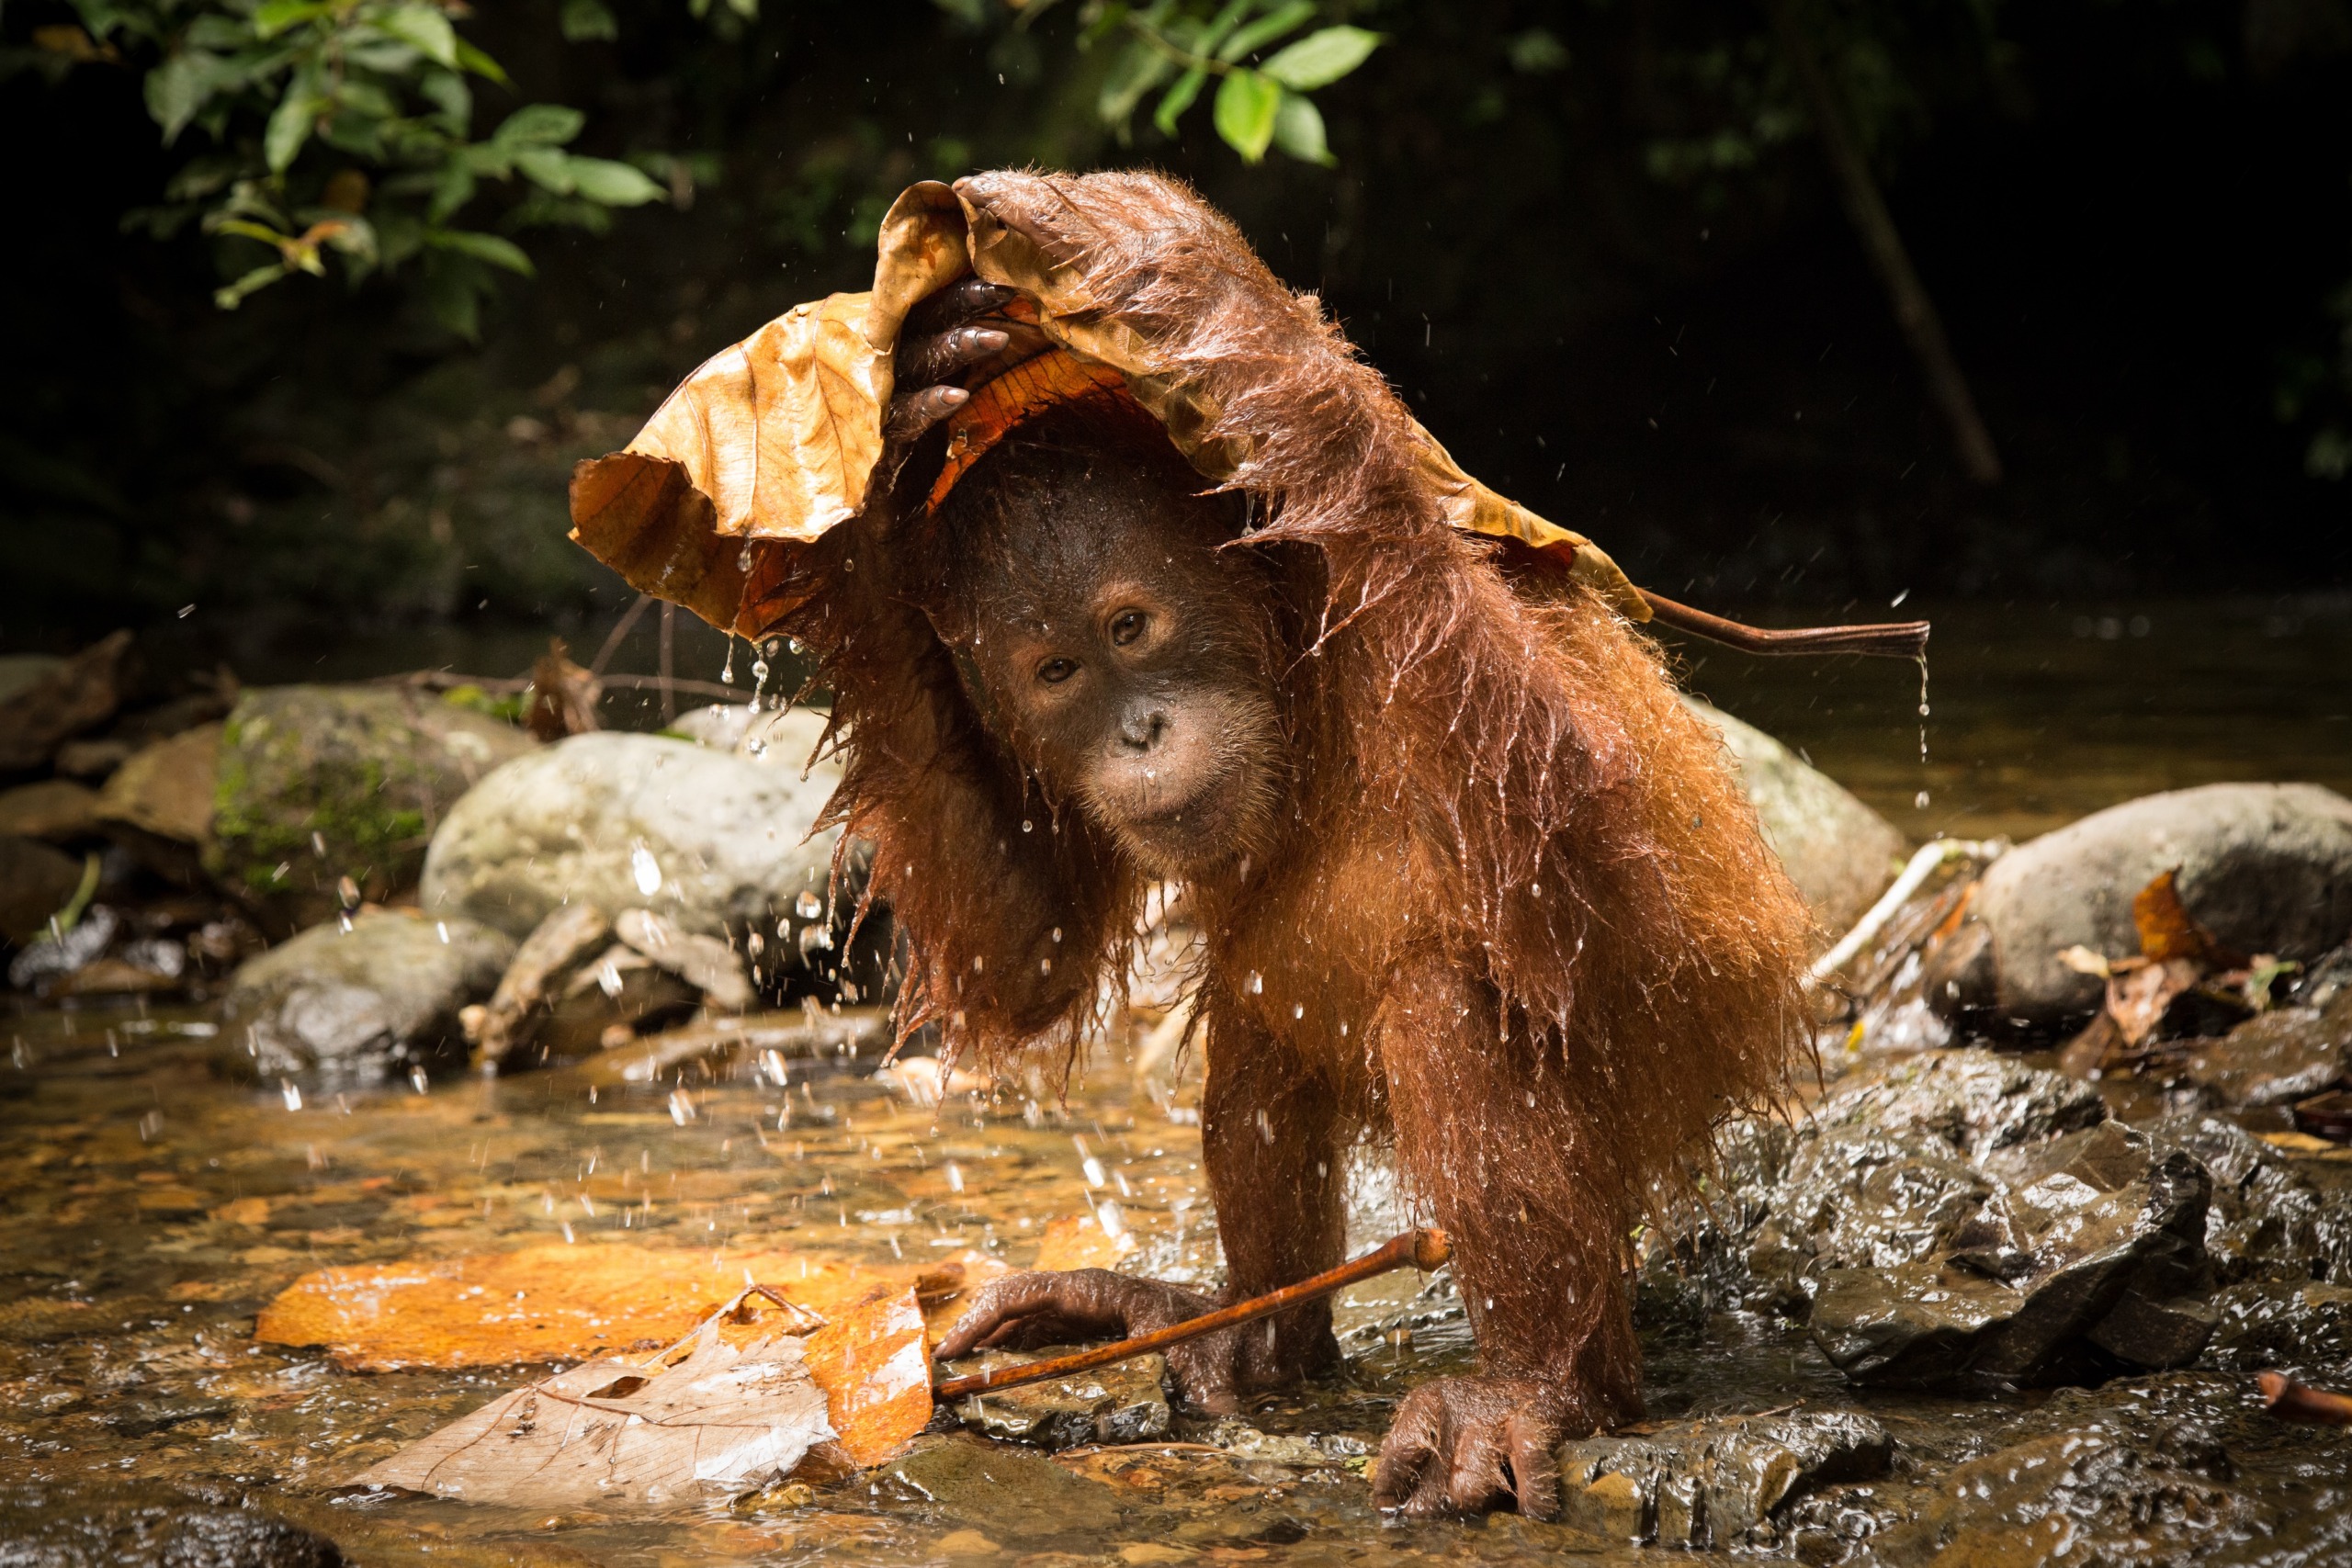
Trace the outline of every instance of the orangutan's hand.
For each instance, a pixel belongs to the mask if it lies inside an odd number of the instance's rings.
[[[1001,1278],[984,1286],[935,1353],[946,1361],[989,1348],[1032,1349],[1046,1346],[1133,1337],[1187,1321],[1216,1309],[1211,1298],[1165,1283],[1090,1268],[1080,1270],[1028,1272]],[[1238,1413],[1243,1351],[1241,1330],[1226,1328],[1169,1348],[1164,1355],[1183,1400],[1213,1415]]]
[[[1571,1403],[1558,1389],[1539,1380],[1503,1376],[1464,1376],[1442,1378],[1415,1389],[1402,1403],[1387,1434],[1372,1477],[1375,1506],[1419,1517],[1511,1506],[1532,1519],[1552,1519],[1559,1508],[1557,1470],[1552,1450],[1563,1436]]]
[[[922,300],[910,312],[902,329],[896,356],[896,390],[885,418],[885,437],[903,447],[967,400],[969,393],[952,379],[973,366],[1003,352],[1018,334],[1028,335],[1036,330],[1014,323],[983,321],[1017,296],[1015,290],[967,277]]]

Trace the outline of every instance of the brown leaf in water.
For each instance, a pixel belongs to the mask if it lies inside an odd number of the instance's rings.
[[[851,1464],[863,1469],[893,1456],[928,1424],[933,1414],[929,1345],[923,1314],[913,1286],[880,1287],[832,1314],[828,1324],[807,1339],[806,1354],[810,1371],[826,1394],[831,1423]]]
[[[1114,1235],[1107,1232],[1096,1216],[1091,1213],[1057,1220],[1048,1224],[1034,1269],[1057,1271],[1094,1268],[1110,1269],[1137,1247],[1132,1235],[1123,1231]]]
[[[752,1279],[767,1283],[797,1303],[829,1317],[880,1285],[911,1286],[924,1301],[944,1301],[965,1287],[962,1263],[882,1266],[854,1264],[784,1251],[684,1251],[612,1244],[542,1246],[503,1254],[321,1269],[303,1275],[262,1311],[254,1336],[263,1343],[325,1347],[336,1365],[356,1371],[507,1365],[659,1348],[686,1334]]]
[[[2143,956],[2159,963],[2176,959],[2187,960],[2201,966],[2227,968],[2243,966],[2247,960],[2228,949],[2185,908],[2177,886],[2177,866],[2160,874],[2134,896],[2132,914]]]
[[[740,1295],[704,1321],[691,1338],[650,1360],[596,1359],[502,1396],[356,1476],[355,1483],[399,1487],[459,1500],[537,1506],[595,1504],[649,1506],[731,1497],[780,1482],[800,1465],[811,1449],[833,1438],[825,1393],[811,1374],[801,1338],[770,1330],[741,1343],[721,1331],[721,1320],[739,1307]]]

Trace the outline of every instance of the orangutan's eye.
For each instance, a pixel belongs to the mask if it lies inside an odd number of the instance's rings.
[[[1133,643],[1142,635],[1148,619],[1145,612],[1131,609],[1120,613],[1110,624],[1109,634],[1114,645],[1124,646]]]
[[[1075,661],[1067,658],[1057,657],[1048,660],[1040,665],[1036,672],[1038,679],[1045,683],[1060,684],[1076,672],[1078,667]]]

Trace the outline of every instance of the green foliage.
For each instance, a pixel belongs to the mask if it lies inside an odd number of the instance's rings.
[[[1097,116],[1125,141],[1131,135],[1133,116],[1148,96],[1159,93],[1151,122],[1162,136],[1177,138],[1182,121],[1213,77],[1217,79],[1211,120],[1220,139],[1250,164],[1259,164],[1271,147],[1314,164],[1333,164],[1321,113],[1307,96],[1354,73],[1384,40],[1381,34],[1339,22],[1293,38],[1321,14],[1310,0],[1227,0],[1218,6],[1193,0],[1155,0],[1150,5],[1091,4],[1082,11],[1081,45],[1118,50],[1096,97]],[[985,9],[973,3],[946,7],[979,25],[987,20]],[[1023,27],[1046,6],[1033,5],[1020,15]],[[1279,42],[1282,46],[1261,60],[1255,58]]]
[[[515,241],[480,226],[485,220],[511,231],[548,224],[601,231],[609,210],[662,199],[666,190],[633,164],[570,152],[585,117],[560,105],[528,104],[507,115],[487,140],[473,141],[476,84],[507,85],[503,68],[456,30],[462,6],[400,0],[73,0],[94,54],[144,66],[144,101],[168,148],[187,151],[160,205],[133,211],[125,223],[164,237],[194,220],[219,242],[217,305],[232,310],[254,292],[298,274],[325,276],[331,256],[352,285],[374,274],[413,271],[441,323],[469,339],[477,333],[481,301],[500,271],[530,276],[531,259]],[[567,39],[610,39],[618,28],[602,0],[566,0],[560,23]],[[515,187],[497,214],[481,198],[484,181]],[[739,15],[754,1],[729,0]]]

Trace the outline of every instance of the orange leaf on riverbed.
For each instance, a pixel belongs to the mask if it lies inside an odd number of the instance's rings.
[[[810,1374],[826,1393],[830,1418],[842,1450],[859,1469],[892,1456],[928,1424],[932,1415],[930,1357],[922,1313],[912,1287],[883,1287],[830,1314],[830,1322],[807,1338],[804,1352]]]
[[[483,1366],[574,1359],[670,1345],[755,1280],[828,1318],[883,1286],[912,1291],[922,1303],[951,1314],[953,1297],[1001,1267],[980,1256],[922,1266],[856,1264],[786,1251],[684,1251],[616,1245],[546,1245],[503,1254],[315,1270],[294,1282],[261,1313],[254,1337],[264,1343],[324,1347],[337,1365],[357,1371]]]

